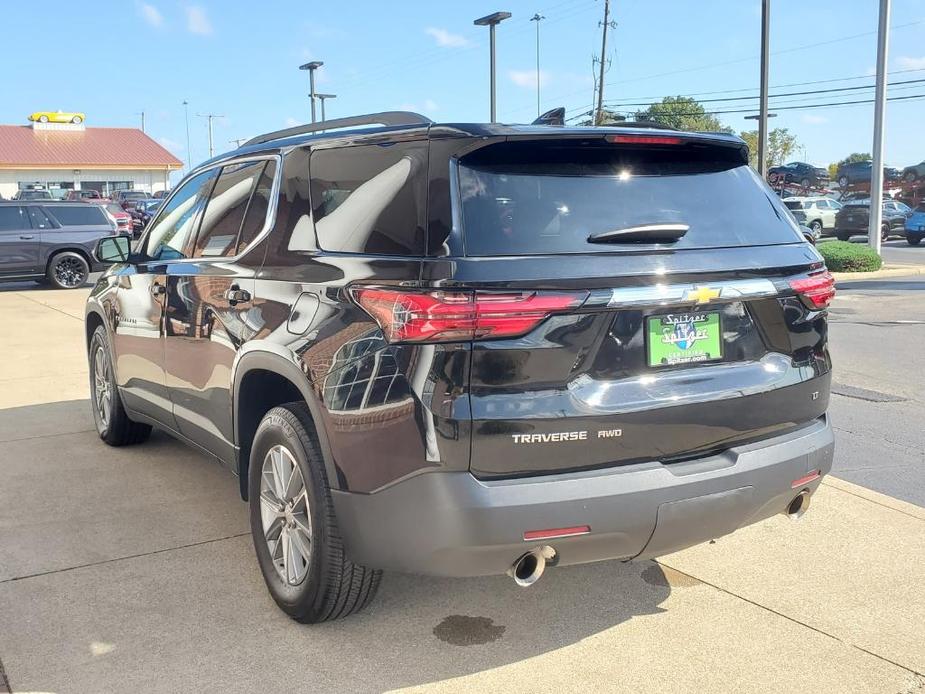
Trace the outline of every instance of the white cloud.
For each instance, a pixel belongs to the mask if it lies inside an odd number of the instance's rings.
[[[510,70],[508,73],[510,80],[519,87],[536,89],[537,84],[537,74],[536,70]],[[539,82],[540,86],[545,86],[549,80],[549,74],[541,70],[539,73]]]
[[[449,32],[445,29],[434,27],[429,27],[425,29],[425,33],[432,37],[438,46],[445,47],[463,47],[469,45],[469,41],[463,36]]]
[[[184,150],[183,146],[179,143],[168,138],[164,137],[157,138],[158,143],[170,152],[173,153]]]
[[[423,106],[425,112],[431,112],[436,111],[440,108],[437,103],[431,99],[425,99]]]
[[[201,35],[211,35],[213,32],[213,28],[206,14],[205,9],[200,6],[194,5],[189,5],[185,9],[187,20],[187,28],[189,32]]]
[[[415,112],[420,112],[424,114],[431,113],[439,109],[439,105],[434,100],[427,98],[421,104],[409,102],[405,102],[398,104],[395,108],[395,110]]]
[[[925,69],[925,56],[919,57],[914,57],[904,56],[898,58],[896,62],[899,68],[913,70]]]
[[[139,6],[139,12],[146,23],[153,27],[158,28],[163,25],[163,17],[157,8],[152,5],[145,3],[141,3]]]
[[[829,119],[825,117],[820,115],[810,114],[804,114],[802,117],[802,121],[807,124],[814,125],[818,125],[828,123]]]
[[[300,121],[292,117],[287,117],[285,121],[285,127],[289,128],[291,127],[295,127],[302,124]]]

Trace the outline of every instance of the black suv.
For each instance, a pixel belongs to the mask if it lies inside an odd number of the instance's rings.
[[[828,170],[803,162],[794,162],[783,165],[768,168],[768,181],[773,184],[782,184],[795,183],[805,188],[825,186],[830,182]]]
[[[22,200],[0,202],[0,280],[37,279],[63,289],[72,289],[82,286],[88,278],[90,272],[102,269],[103,265],[94,259],[93,251],[99,238],[109,237],[117,233],[116,226],[99,204]]]
[[[360,609],[377,590],[381,569],[459,576],[509,573],[520,586],[535,583],[548,565],[653,557],[723,535],[777,513],[801,514],[833,461],[833,433],[826,416],[830,379],[826,318],[834,281],[776,195],[749,169],[747,145],[735,136],[625,127],[589,128],[434,123],[416,114],[393,112],[285,130],[260,137],[193,170],[163,203],[132,254],[123,238],[101,242],[99,256],[117,262],[93,289],[85,311],[94,416],[101,438],[112,446],[142,442],[153,424],[213,455],[239,476],[262,574],[277,605],[298,621],[318,622]]]
[[[836,213],[835,222],[835,234],[838,240],[848,241],[851,236],[860,234],[867,235],[869,230],[870,212],[870,199],[849,201]],[[893,235],[905,236],[905,224],[907,219],[913,215],[913,209],[899,201],[885,200],[882,202],[881,239],[886,240]]]

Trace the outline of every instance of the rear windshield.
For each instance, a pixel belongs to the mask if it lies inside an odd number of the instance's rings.
[[[91,205],[79,204],[73,204],[69,205],[60,205],[50,206],[46,208],[63,226],[85,226],[108,225],[107,220],[102,211],[99,207]]]
[[[139,191],[129,191],[121,194],[123,199],[146,199],[147,197],[146,193]]]
[[[784,203],[787,208],[791,210],[800,210],[810,206],[810,203],[806,203],[802,201],[786,201],[785,199]]]
[[[640,250],[651,243],[590,243],[589,236],[631,227],[682,223],[690,228],[682,238],[666,247],[681,249],[783,244],[799,242],[799,231],[779,199],[742,160],[741,150],[718,146],[617,146],[606,143],[588,143],[583,146],[512,142],[485,147],[459,161],[458,180],[466,254],[480,256],[614,252]]]

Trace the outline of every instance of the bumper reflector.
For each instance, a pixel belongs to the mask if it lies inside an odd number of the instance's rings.
[[[590,526],[586,525],[563,528],[527,531],[523,533],[523,537],[524,541],[550,539],[570,537],[584,535],[590,533]]]
[[[790,488],[794,489],[803,486],[819,478],[821,474],[819,470],[814,470],[806,475],[793,481]]]

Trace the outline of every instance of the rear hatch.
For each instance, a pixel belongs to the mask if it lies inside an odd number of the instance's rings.
[[[501,330],[482,334],[473,342],[469,390],[473,421],[471,471],[481,478],[533,475],[653,461],[670,462],[697,457],[796,428],[823,415],[827,404],[829,363],[824,309],[834,290],[817,253],[806,244],[778,198],[747,165],[747,153],[739,141],[668,134],[626,135],[582,139],[509,141],[480,148],[457,162],[458,204],[466,257],[457,262],[453,282],[474,292],[477,312]]]
[[[840,229],[867,229],[869,224],[869,218],[870,212],[869,203],[847,203],[840,209],[836,215],[836,227]]]

